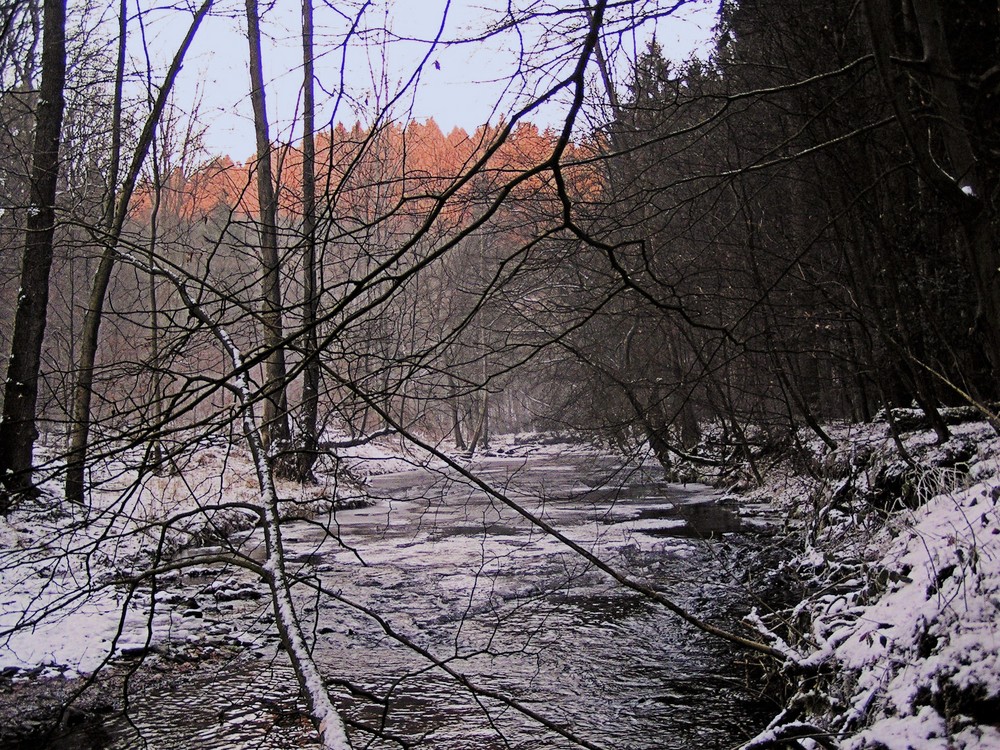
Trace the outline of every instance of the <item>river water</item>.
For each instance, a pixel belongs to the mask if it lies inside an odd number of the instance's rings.
[[[290,570],[305,581],[296,597],[318,660],[343,713],[359,727],[353,734],[356,747],[499,748],[560,748],[574,745],[507,703],[478,695],[427,660],[429,655],[495,697],[497,693],[596,746],[617,749],[727,748],[752,735],[771,713],[748,686],[743,654],[692,629],[658,606],[610,582],[609,578],[510,509],[449,470],[415,470],[373,478],[368,489],[376,503],[327,518],[285,526],[285,548]],[[476,475],[616,567],[660,588],[678,603],[716,623],[729,623],[749,602],[741,581],[755,538],[707,487],[662,484],[655,467],[621,466],[605,454],[551,451],[537,455],[480,457],[470,467]],[[113,720],[108,728],[115,748],[270,748],[315,746],[292,672],[275,638],[270,610],[250,576],[235,569],[171,581],[154,618],[156,632],[233,647],[208,669],[193,663],[167,687],[138,690],[132,697],[127,720]],[[259,537],[253,532],[238,541],[244,553],[256,556]],[[379,614],[384,624],[336,597]],[[319,596],[308,584],[317,583],[336,596]],[[427,655],[417,654],[400,639],[418,645]]]

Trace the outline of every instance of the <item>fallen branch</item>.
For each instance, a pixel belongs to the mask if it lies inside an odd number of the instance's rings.
[[[809,723],[795,721],[769,728],[738,749],[741,750],[769,750],[773,748],[806,747],[796,740],[809,740],[813,743],[829,750],[836,750],[837,745],[829,732]]]
[[[225,387],[235,395],[241,406],[243,432],[253,459],[261,495],[261,512],[265,546],[265,557],[258,570],[270,591],[278,631],[308,704],[311,717],[325,750],[350,750],[350,744],[344,723],[333,704],[304,635],[292,598],[284,561],[280,514],[272,470],[257,426],[253,408],[254,403],[244,369],[242,354],[226,330],[208,315],[188,291],[183,279],[158,266],[150,266],[127,254],[120,253],[121,257],[153,274],[167,278],[176,289],[190,315],[205,326],[221,344],[231,362],[234,375],[232,381],[225,381]]]

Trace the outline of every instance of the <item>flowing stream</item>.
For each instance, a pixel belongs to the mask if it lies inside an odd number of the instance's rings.
[[[289,569],[305,581],[296,597],[308,632],[315,637],[315,653],[345,716],[366,728],[353,731],[356,747],[400,747],[395,737],[412,746],[440,749],[573,747],[572,743],[494,696],[500,695],[597,746],[609,748],[728,748],[754,732],[769,713],[746,684],[745,655],[684,625],[666,610],[623,588],[509,508],[449,471],[415,470],[373,478],[369,490],[380,499],[371,507],[339,512],[330,519],[286,525],[285,548]],[[534,455],[479,458],[471,467],[477,475],[614,566],[660,588],[680,604],[716,623],[726,623],[747,606],[748,595],[739,583],[756,540],[708,487],[667,485],[656,480],[657,470],[618,466],[606,454],[549,451]],[[207,644],[238,644],[237,657],[179,666],[191,670],[165,686],[136,691],[126,720],[113,720],[107,729],[119,748],[271,748],[315,746],[292,672],[276,640],[268,601],[249,574],[234,570],[176,579],[161,594],[153,629]],[[314,593],[308,582],[317,582],[343,599],[377,613],[392,630],[488,693],[474,697],[466,686],[387,633],[384,625],[344,601]],[[257,555],[258,532],[239,541],[247,553]]]

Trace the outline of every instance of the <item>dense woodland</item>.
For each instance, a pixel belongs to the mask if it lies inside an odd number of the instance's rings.
[[[310,0],[303,5],[302,137],[281,143],[269,131],[256,1],[245,8],[257,154],[245,163],[204,152],[196,107],[173,100],[171,86],[211,1],[182,12],[191,29],[168,68],[131,69],[143,49],[134,8],[72,7],[66,22],[66,0],[18,0],[0,5],[0,335],[7,368],[0,450],[4,513],[14,509],[43,482],[58,481],[70,502],[85,503],[93,465],[138,447],[140,475],[181,471],[185,455],[202,439],[250,440],[245,415],[258,423],[261,454],[277,476],[310,482],[319,456],[336,454],[338,443],[390,432],[474,454],[498,432],[572,430],[624,447],[647,443],[671,476],[679,465],[733,465],[761,483],[760,457],[812,434],[833,447],[829,423],[893,417],[893,408],[915,406],[943,443],[950,438],[944,406],[967,406],[999,428],[1000,296],[997,207],[1000,172],[1000,18],[995,5],[975,0],[722,0],[712,50],[706,58],[677,62],[658,42],[651,22],[683,7],[648,2],[557,4],[508,11],[494,29],[533,23],[545,27],[544,58],[523,63],[552,72],[550,89],[472,133],[407,119],[391,105],[324,124],[315,121],[315,96],[336,96],[336,81],[317,80]],[[565,100],[564,119],[537,126],[536,108]]]
[[[230,369],[206,325],[192,321],[175,287],[183,282],[209,316],[232,332],[247,360],[257,399],[276,407],[267,420],[285,455],[314,451],[327,425],[358,435],[405,428],[473,450],[496,431],[570,427],[652,444],[664,463],[697,450],[705,432],[748,455],[753,442],[787,440],[802,425],[822,434],[826,419],[866,420],[887,407],[918,404],[943,441],[948,435],[942,404],[986,406],[997,396],[993,366],[1000,353],[994,199],[996,180],[994,57],[998,19],[985,4],[945,13],[935,4],[723,3],[715,50],[707,60],[671,64],[654,38],[643,49],[622,85],[605,52],[624,31],[611,25],[586,62],[586,96],[569,127],[537,129],[528,111],[471,133],[385,117],[316,131],[309,143],[261,143],[258,160],[237,165],[224,156],[205,159],[196,122],[167,100],[145,113],[116,93],[113,45],[69,37],[48,306],[41,305],[45,280],[22,283],[17,259],[38,218],[41,124],[57,118],[38,105],[46,60],[35,4],[25,2],[4,11],[3,217],[5,349],[22,354],[12,323],[20,288],[27,318],[48,317],[38,367],[37,428],[60,464],[68,437],[80,465],[122,443],[149,442],[152,466],[185,444],[184,430],[221,431],[231,421]],[[5,446],[30,440],[30,414],[16,412],[33,380],[22,375],[8,379]],[[24,452],[3,458],[26,484]]]

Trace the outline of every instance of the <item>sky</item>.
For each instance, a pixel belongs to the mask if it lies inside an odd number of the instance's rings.
[[[364,17],[365,33],[353,37],[345,54],[342,44],[346,20],[335,12],[349,4],[316,2],[317,123],[368,121],[390,97],[403,91],[392,112],[397,119],[433,117],[445,133],[457,126],[469,131],[524,103],[559,75],[565,75],[573,18],[560,11],[581,7],[576,3],[533,3],[534,8],[550,11],[546,24],[561,24],[553,31],[544,32],[539,21],[476,43],[454,43],[480,33],[499,18],[497,7],[507,7],[506,0],[375,0]],[[202,26],[177,83],[175,104],[190,113],[196,100],[207,155],[228,155],[241,162],[254,152],[243,2],[224,0]],[[272,140],[290,140],[298,137],[302,61],[299,4],[296,0],[261,2],[264,65]],[[608,41],[617,50],[620,65],[655,34],[668,57],[680,61],[697,51],[706,54],[718,3],[696,0],[669,18],[663,18]],[[165,68],[191,17],[172,8],[144,16],[154,62]],[[531,120],[541,126],[558,123],[564,110],[564,101],[532,114]],[[533,67],[519,66],[521,47],[533,52]],[[423,58],[427,58],[415,86],[406,86]],[[636,0],[645,11],[662,4],[654,0]],[[133,49],[133,63],[144,65],[143,52]],[[346,95],[335,110],[340,90]],[[431,43],[441,29],[440,43]]]

